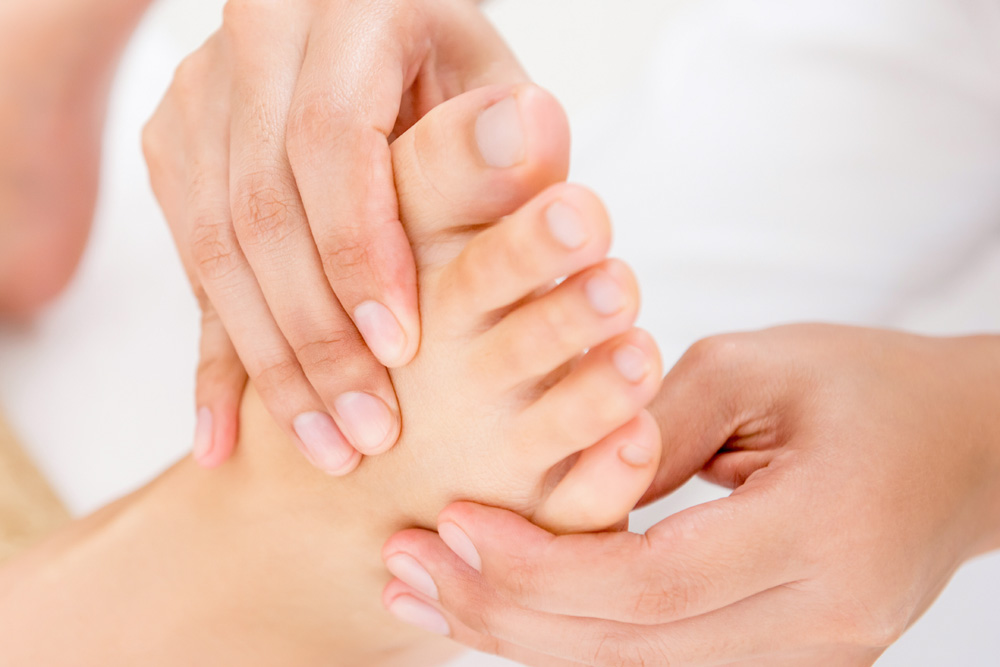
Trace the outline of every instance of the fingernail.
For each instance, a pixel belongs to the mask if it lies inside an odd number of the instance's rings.
[[[653,460],[653,454],[649,450],[639,445],[633,444],[629,444],[619,449],[619,456],[624,463],[636,467],[645,467]]]
[[[206,407],[202,407],[197,411],[195,435],[193,445],[193,455],[196,461],[200,462],[209,455],[213,447],[213,420],[211,411]]]
[[[388,609],[391,614],[401,621],[410,625],[438,635],[446,636],[450,635],[450,627],[442,614],[429,605],[409,595],[401,595],[391,602]]]
[[[615,350],[612,355],[613,363],[622,376],[629,381],[633,383],[638,383],[645,378],[649,371],[649,366],[647,356],[643,350],[633,345],[623,345]]]
[[[481,112],[476,122],[475,131],[476,140],[482,157],[489,167],[502,169],[511,167],[521,162],[524,158],[524,136],[518,104],[516,98],[511,96],[493,105]]]
[[[467,535],[457,524],[450,522],[444,522],[438,526],[438,532],[440,537],[451,550],[468,565],[478,572],[482,572],[482,565],[481,558],[479,554],[471,540]]]
[[[401,363],[401,358],[406,346],[406,336],[398,321],[389,309],[376,301],[365,301],[354,310],[354,322],[369,348],[379,361],[386,366],[393,366]]]
[[[383,401],[376,397],[362,392],[348,392],[335,399],[334,405],[349,439],[355,447],[365,453],[375,452],[382,448],[394,425],[394,417]]]
[[[593,308],[599,313],[606,316],[612,315],[622,310],[625,306],[625,294],[621,287],[610,277],[602,273],[598,273],[587,281],[584,288],[588,300]]]
[[[422,567],[416,559],[406,554],[399,553],[393,555],[386,559],[385,564],[391,574],[414,589],[435,600],[439,600],[439,592],[433,579],[426,569]]]
[[[315,466],[328,473],[335,474],[341,471],[355,456],[355,450],[346,440],[330,416],[321,412],[308,412],[297,416],[293,421],[293,429],[304,447],[306,455]]]
[[[588,230],[582,221],[580,214],[574,209],[565,203],[558,201],[549,206],[545,214],[546,220],[551,234],[558,242],[570,250],[574,250],[583,246],[589,238]]]

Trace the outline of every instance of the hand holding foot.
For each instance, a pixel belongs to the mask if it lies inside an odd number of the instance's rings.
[[[398,446],[343,478],[334,478],[303,462],[250,386],[242,402],[241,444],[229,464],[209,473],[186,461],[144,490],[74,527],[0,575],[0,639],[11,665],[61,664],[71,654],[75,665],[187,664],[420,666],[439,663],[449,645],[391,619],[379,595],[390,579],[382,565],[382,546],[392,533],[411,526],[434,527],[441,508],[460,498],[509,508],[555,531],[594,530],[620,524],[652,481],[659,459],[660,437],[651,416],[643,410],[660,386],[660,359],[650,336],[632,327],[638,308],[637,287],[628,266],[605,258],[611,235],[606,213],[593,193],[564,183],[569,149],[567,121],[552,97],[530,85],[476,90],[437,107],[391,146],[402,222],[414,248],[423,321],[422,344],[412,363],[390,372],[400,399],[404,425]],[[399,578],[384,598],[390,613],[433,633],[448,634],[453,630],[434,607],[437,588],[403,551],[387,555],[386,564]],[[483,160],[476,138],[499,115],[521,129],[517,163],[501,169]],[[455,545],[464,544],[461,532],[444,525],[441,532]],[[95,598],[103,601],[99,612],[81,613]]]
[[[665,454],[650,499],[668,492],[700,468],[707,478],[735,489],[732,496],[670,516],[642,536],[630,534],[556,537],[505,511],[463,503],[445,510],[440,520],[462,528],[467,541],[452,553],[436,536],[413,530],[395,537],[388,548],[424,565],[437,589],[454,637],[473,647],[519,658],[537,652],[574,664],[609,666],[648,664],[692,665],[871,665],[932,603],[959,565],[973,556],[1000,548],[1000,342],[995,336],[941,339],[832,326],[797,326],[709,339],[694,346],[668,375],[653,408],[663,432]],[[477,573],[458,557],[474,552]]]
[[[400,432],[400,417],[392,384],[383,366],[397,367],[411,361],[420,344],[414,260],[400,221],[388,144],[437,104],[483,84],[524,82],[524,72],[471,0],[353,0],[270,2],[229,0],[222,29],[178,68],[175,81],[143,135],[154,189],[163,208],[203,313],[201,363],[198,373],[196,459],[210,468],[227,459],[235,445],[238,402],[248,375],[279,424],[315,465],[336,476],[351,472],[365,454],[380,454],[395,444]],[[494,133],[483,156],[501,168],[517,161],[516,138]]]

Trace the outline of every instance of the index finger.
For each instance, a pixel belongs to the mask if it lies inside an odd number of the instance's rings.
[[[433,10],[417,12],[404,2],[389,11],[374,12],[363,3],[331,3],[328,11],[336,11],[336,20],[318,20],[310,37],[290,115],[287,151],[327,279],[374,355],[391,368],[408,363],[418,349],[420,332],[416,285],[416,272],[410,244],[400,222],[388,139],[447,96],[414,89],[400,120],[402,98],[427,66],[428,43],[435,43]],[[473,62],[472,68],[489,68],[496,77],[510,82],[524,79],[519,67],[503,67],[503,57]],[[473,41],[476,36],[458,32],[447,37],[448,41]],[[455,70],[471,67],[467,62],[458,61]],[[482,48],[488,52],[496,45],[486,40]]]

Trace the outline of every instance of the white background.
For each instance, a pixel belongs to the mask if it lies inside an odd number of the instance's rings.
[[[530,72],[565,102],[575,129],[574,177],[603,194],[617,222],[617,253],[635,265],[646,296],[643,324],[655,334],[670,361],[695,339],[713,332],[812,318],[945,332],[1000,329],[1000,240],[997,233],[1000,205],[1000,77],[996,3],[979,1],[843,0],[678,3],[659,0],[503,0],[489,10]],[[149,191],[138,147],[138,133],[169,81],[173,66],[215,27],[222,4],[216,0],[163,0],[147,18],[126,57],[112,101],[97,227],[82,270],[66,295],[31,328],[0,330],[0,402],[35,457],[75,512],[86,512],[144,482],[187,450],[193,425],[192,372],[196,347],[196,315],[162,220]],[[935,607],[879,664],[992,666],[999,663],[1000,557],[990,557],[965,567]],[[641,526],[667,511],[718,493],[696,484],[637,520]],[[466,657],[461,665],[495,664],[488,658]]]

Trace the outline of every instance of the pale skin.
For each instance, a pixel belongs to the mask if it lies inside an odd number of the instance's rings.
[[[568,163],[568,127],[554,98],[534,86],[495,86],[462,95],[434,110],[391,146],[402,219],[416,255],[424,331],[421,349],[410,365],[391,371],[407,424],[397,447],[344,478],[331,477],[301,459],[252,386],[243,397],[240,447],[227,464],[209,472],[187,459],[145,488],[65,530],[0,572],[0,641],[5,665],[176,665],[180,664],[417,666],[437,664],[454,654],[456,646],[393,621],[392,614],[439,635],[451,632],[443,619],[416,597],[399,596],[384,610],[378,594],[389,578],[379,552],[390,534],[406,526],[433,526],[442,507],[461,498],[510,507],[553,530],[594,530],[619,525],[653,480],[659,461],[660,436],[645,407],[660,386],[661,370],[657,348],[648,335],[632,326],[638,307],[637,287],[627,265],[605,258],[611,240],[607,214],[591,191],[563,183]],[[477,152],[475,136],[483,118],[502,113],[523,132],[522,149],[514,167],[492,169]],[[386,567],[413,580],[419,573],[409,559],[394,559]],[[462,534],[441,532],[461,550]]]
[[[668,492],[694,472],[735,490],[731,496],[666,518],[643,536],[628,533],[557,537],[506,512],[467,503],[450,506],[438,520],[462,526],[475,546],[472,568],[448,550],[434,532],[406,531],[387,543],[385,556],[410,555],[428,570],[440,591],[439,603],[457,640],[485,651],[515,656],[529,664],[636,665],[869,665],[927,609],[962,562],[1000,547],[1000,337],[937,339],[883,331],[814,325],[716,337],[698,344],[669,373],[652,408],[664,436],[663,463],[647,501]],[[386,589],[386,599],[411,589],[398,579]]]
[[[392,446],[401,432],[398,405],[386,368],[412,360],[420,341],[415,265],[399,219],[387,144],[440,102],[486,84],[526,82],[524,72],[472,0],[292,0],[282,3],[230,0],[219,32],[185,62],[143,137],[151,172],[176,173],[177,182],[160,182],[158,194],[203,313],[202,361],[197,374],[195,456],[205,466],[220,465],[235,447],[239,399],[249,376],[290,438],[302,451],[329,450],[322,458],[329,474],[346,474],[359,464],[362,454],[379,454]],[[46,0],[5,3],[0,10],[0,229],[0,317],[29,318],[66,286],[84,250],[96,200],[100,141],[108,88],[118,56],[150,0]],[[290,273],[287,257],[295,257],[296,271]],[[502,147],[489,158],[507,159]],[[184,110],[198,109],[196,123]]]
[[[836,660],[842,660],[845,664],[864,664],[877,655],[885,644],[900,633],[936,594],[939,587],[926,582],[932,579],[926,572],[937,572],[940,585],[955,567],[970,554],[981,550],[970,545],[981,541],[978,530],[967,528],[970,523],[996,525],[995,501],[979,497],[981,490],[975,480],[966,479],[962,474],[941,477],[930,474],[932,464],[926,456],[905,463],[918,467],[900,472],[898,465],[902,462],[891,455],[900,451],[900,447],[889,446],[893,439],[883,437],[862,439],[867,449],[863,458],[860,451],[841,444],[843,442],[857,442],[857,437],[849,437],[858,424],[871,424],[883,419],[880,413],[877,416],[870,415],[872,405],[877,405],[879,399],[898,401],[900,394],[913,400],[899,407],[899,413],[914,414],[921,419],[929,419],[927,405],[937,406],[931,413],[938,415],[942,423],[948,422],[948,426],[941,430],[964,434],[970,428],[985,435],[974,442],[996,442],[988,416],[995,412],[995,394],[992,374],[985,378],[981,375],[963,378],[959,385],[970,393],[954,392],[950,387],[941,388],[939,378],[914,378],[908,372],[900,372],[899,364],[877,365],[874,373],[871,367],[859,368],[853,364],[858,354],[871,352],[871,335],[852,334],[850,331],[837,337],[843,339],[841,344],[831,345],[821,329],[801,329],[794,337],[795,349],[801,350],[801,356],[815,360],[816,357],[827,361],[814,364],[817,373],[845,378],[844,383],[870,387],[865,392],[853,394],[848,389],[843,396],[829,397],[815,394],[813,383],[804,380],[800,374],[792,372],[787,367],[764,363],[768,358],[788,354],[785,351],[764,356],[762,359],[746,350],[756,350],[755,344],[743,347],[746,365],[767,377],[769,385],[787,386],[789,400],[780,403],[790,414],[804,414],[795,433],[807,433],[823,428],[840,436],[836,442],[822,441],[830,455],[840,464],[832,470],[793,469],[804,478],[827,479],[836,486],[838,503],[820,504],[819,516],[809,515],[809,521],[804,520],[801,508],[825,492],[832,494],[827,487],[820,485],[818,488],[803,483],[779,485],[773,492],[775,501],[767,518],[738,513],[731,518],[731,525],[720,521],[702,528],[698,535],[704,543],[714,544],[709,534],[716,527],[719,539],[728,534],[741,534],[740,521],[748,524],[744,530],[750,536],[766,535],[769,526],[786,524],[800,529],[802,539],[797,544],[818,545],[814,551],[828,555],[817,561],[815,579],[824,579],[827,587],[817,585],[813,592],[812,604],[825,605],[823,613],[833,613],[840,622],[828,622],[824,627],[832,635],[824,638],[826,644],[838,647],[834,650],[816,646],[817,639],[806,633],[795,637],[809,644],[801,648],[805,655],[822,655],[821,664],[837,664]],[[684,371],[675,369],[670,377],[688,380],[688,383],[676,382],[674,386],[686,387],[691,393],[689,401],[679,400],[677,390],[672,395],[682,406],[693,400],[698,410],[678,415],[668,423],[661,422],[667,435],[667,448],[680,448],[670,461],[690,464],[667,469],[660,478],[658,493],[668,491],[683,475],[699,469],[706,460],[713,461],[710,470],[721,466],[722,461],[734,461],[738,456],[734,453],[712,458],[740,422],[736,415],[739,407],[750,414],[768,413],[774,420],[787,422],[788,415],[774,409],[771,413],[766,410],[774,405],[768,402],[768,395],[749,393],[731,395],[725,392],[710,392],[696,381],[707,378],[718,371],[719,377],[731,379],[737,386],[744,377],[733,368],[724,368],[721,372],[708,354],[709,360],[702,359],[701,350],[719,344],[717,339],[698,346],[693,354],[688,356]],[[200,375],[198,404],[202,408],[202,415],[207,406],[208,421],[199,421],[198,458],[207,465],[216,465],[228,456],[236,437],[236,408],[245,377],[244,366],[236,353],[241,346],[234,333],[235,347],[229,343],[229,336],[211,300],[202,299],[203,305],[207,303],[203,363]],[[620,636],[614,633],[607,635],[608,640],[600,646],[612,657],[630,657],[636,661],[674,659],[680,664],[703,664],[705,660],[718,660],[718,655],[706,656],[685,651],[685,642],[678,640],[668,646],[664,642],[676,638],[695,625],[693,621],[678,621],[683,612],[667,613],[664,633],[651,632],[648,618],[643,622],[617,616],[614,610],[621,590],[628,591],[627,585],[608,591],[595,583],[598,580],[585,559],[575,556],[556,561],[570,575],[591,583],[590,587],[578,586],[581,596],[587,596],[588,604],[601,604],[609,609],[592,615],[617,624],[616,629],[621,629]],[[59,257],[50,264],[34,263],[22,269],[42,271],[31,280],[0,280],[0,288],[13,289],[14,300],[5,302],[7,313],[30,311],[60,288],[81,248],[86,233],[81,233],[89,220],[89,207],[92,206],[93,183],[82,183],[84,187],[76,191],[76,201],[66,211],[58,211],[53,220],[70,222],[65,227],[53,226],[60,233],[48,237],[37,237],[32,233],[22,237],[18,235],[24,228],[7,226],[2,230],[5,240],[15,239],[25,251],[11,254],[16,257],[42,253],[38,248],[47,249],[47,243],[59,242],[62,246],[51,246],[56,252],[49,252],[47,256]],[[880,535],[892,534],[900,524],[897,503],[889,502],[904,492],[899,485],[900,479],[920,481],[915,488],[934,492],[954,501],[931,506],[915,503],[908,507],[902,524],[915,526],[939,525],[941,510],[956,518],[956,530],[945,531],[932,546],[927,540],[915,540],[906,555],[892,565],[906,571],[906,563],[919,572],[921,566],[925,568],[923,582],[918,588],[922,594],[920,601],[900,600],[899,592],[875,585],[874,590],[867,590],[859,581],[876,581],[880,583],[888,580],[878,568],[871,567],[875,559],[863,559],[864,554],[872,555],[876,542],[870,536],[876,532],[873,525],[881,529]],[[504,640],[484,638],[481,634],[465,633],[462,622],[462,603],[482,602],[487,610],[501,616],[496,607],[489,605],[490,598],[477,597],[477,590],[489,590],[489,586],[502,585],[497,581],[510,573],[498,564],[496,572],[487,569],[485,579],[481,582],[484,589],[451,587],[459,569],[448,569],[448,562],[458,567],[456,560],[449,561],[446,553],[438,554],[439,560],[432,553],[424,564],[435,576],[445,578],[442,589],[449,591],[443,601],[454,606],[446,615],[452,620],[452,629],[458,638],[491,651],[513,653],[519,656],[532,656],[532,660],[541,661],[543,658],[526,647],[531,645],[531,627],[513,624],[508,628],[509,638],[493,627],[475,627],[476,630],[492,632]],[[609,565],[599,572],[603,576],[613,571],[616,563],[626,580],[637,572],[644,573],[633,578],[640,585],[648,585],[653,593],[662,588],[663,596],[643,594],[642,598],[655,609],[664,604],[669,608],[679,591],[670,587],[671,581],[677,580],[680,594],[688,590],[683,582],[708,580],[713,572],[684,561],[672,561],[669,552],[661,559],[653,559],[645,571],[635,567],[630,543],[617,543],[635,539],[627,537],[600,537],[601,543],[613,545],[615,548],[591,552],[591,556],[606,554]],[[929,341],[921,354],[913,354],[911,343],[913,339],[893,334],[882,334],[885,337],[875,347],[895,351],[892,353],[912,358],[914,365],[921,365],[928,360],[933,361],[953,356],[975,360],[975,363],[956,363],[956,369],[978,365],[982,370],[993,368],[993,348],[982,341]],[[213,67],[204,67],[204,70],[223,74],[221,79],[206,79],[212,84],[200,82],[198,76],[179,76],[178,81],[194,80],[194,85],[173,90],[167,101],[180,101],[177,106],[195,105],[206,101],[205,90],[220,90],[225,92],[211,99],[226,110],[216,115],[224,119],[223,132],[230,126],[232,114],[227,115],[231,99],[232,80],[236,75],[229,73],[219,63],[227,63],[228,54],[224,58],[217,53],[204,57]],[[780,664],[780,659],[773,656],[791,650],[782,643],[790,633],[770,631],[763,622],[776,616],[763,613],[755,618],[760,622],[757,625],[751,624],[746,636],[732,640],[736,651],[756,651],[766,657],[753,659],[762,661],[764,664]],[[991,475],[995,468],[993,449],[970,451],[967,447],[955,447],[954,443],[966,443],[968,438],[945,438],[944,435],[936,440],[948,444],[938,448],[947,454],[946,462],[956,466],[956,469],[968,470],[969,461],[977,461],[975,472],[982,475]],[[469,512],[455,517],[480,542],[484,563],[491,563],[490,547],[495,545],[495,537],[490,538],[491,514],[468,505],[452,509],[455,512]],[[425,24],[382,21],[386,16],[413,16],[406,13],[394,14],[393,12],[365,14],[362,23],[376,32],[409,40],[414,33],[422,36],[450,34],[447,31],[437,33],[418,32]],[[343,437],[340,431],[328,428],[326,441],[330,452],[339,452],[343,458],[326,460],[334,474],[349,470],[360,460],[353,442]],[[212,143],[184,130],[167,134],[169,137],[184,136],[184,141],[165,142],[173,151],[162,159],[164,172],[178,164],[184,165],[189,146],[204,147]],[[549,609],[575,610],[578,602],[572,599],[560,599],[558,592],[538,593],[543,602],[519,598],[517,595],[513,609],[546,612]],[[849,482],[871,473],[872,460],[881,460],[872,453],[884,455],[885,462],[879,472],[889,479],[880,481],[879,492],[875,497],[887,502],[872,502],[866,491],[852,495],[849,490],[854,488]],[[732,590],[744,595],[741,601],[754,592],[757,580],[756,569],[727,568],[727,575],[737,579],[722,578],[717,581],[719,588],[731,584]],[[176,182],[178,186],[173,197],[161,197],[165,208],[183,211],[192,189],[181,166]],[[94,68],[101,76],[93,76],[91,82],[107,80],[108,63],[114,60],[105,51],[92,49],[88,53],[104,52],[103,59],[81,59],[77,51],[61,62],[98,63],[101,65]],[[694,594],[693,609],[714,608],[713,613],[736,613],[741,607],[734,599],[708,603]],[[92,129],[77,136],[90,138],[76,156],[84,166],[96,164],[96,129]],[[382,63],[374,54],[383,52],[379,44],[354,44],[354,54],[362,54],[357,58],[357,63]],[[851,591],[859,599],[873,598],[867,602],[862,610],[830,598],[830,591]],[[706,440],[688,434],[694,427],[684,425],[689,414],[714,416],[718,423],[707,417],[694,423],[716,436]],[[333,10],[318,14],[307,8],[302,14],[309,17],[310,26],[334,25],[337,18]],[[16,211],[25,201],[19,198],[23,190],[8,190],[0,197],[0,205]],[[755,480],[767,480],[769,476],[759,473],[745,485],[740,477],[727,480],[734,485],[740,481],[740,496],[769,486],[759,486]],[[505,528],[523,537],[525,544],[531,544],[532,536],[543,535],[516,521]],[[785,333],[754,334],[753,341],[775,341],[771,349],[789,340]],[[735,563],[745,562],[744,547],[753,540],[741,545],[741,551],[734,548],[717,556]],[[60,173],[55,162],[43,163],[38,172],[43,176],[34,180],[45,185],[47,177]],[[184,226],[189,217],[183,214],[169,216],[175,234],[186,234],[189,228]],[[836,578],[845,561],[856,565],[852,572],[860,580],[852,582]],[[114,15],[125,20],[120,23],[127,26],[143,3],[132,5]],[[342,79],[340,73],[326,73],[327,80],[320,84],[336,89],[336,82],[354,80],[351,76]],[[230,20],[226,31],[236,34],[239,39],[251,39],[237,21]],[[197,268],[187,263],[196,291],[204,297],[208,291],[198,282]],[[797,574],[795,571],[774,572],[767,564],[760,566],[777,581]],[[845,549],[844,544],[849,540],[859,540],[872,550]],[[115,39],[105,39],[102,44],[114,45],[122,43],[125,28],[114,33]],[[263,292],[262,286],[267,281],[256,273],[248,285]],[[458,70],[468,75],[468,82],[475,82],[479,61],[472,59],[473,71]],[[568,636],[572,633],[573,622],[557,619],[555,627],[562,627]],[[552,646],[549,650],[569,652],[587,644],[584,641],[576,646]],[[97,128],[94,116],[81,116],[85,128]],[[389,589],[386,600],[390,602],[401,589],[399,582]],[[361,368],[372,364],[373,355],[359,354]],[[147,136],[147,144],[155,150],[156,124]],[[523,76],[515,65],[508,68],[502,76]],[[441,546],[425,534],[415,534],[414,540],[427,540],[427,544]],[[634,596],[620,595],[624,600],[622,604],[640,606]],[[782,441],[779,452],[793,451],[792,440]],[[85,99],[101,105],[104,97],[87,93]],[[859,511],[841,513],[833,512],[845,503]],[[513,61],[497,52],[493,60],[502,65]],[[383,389],[372,389],[385,401],[395,400]],[[191,251],[191,245],[179,235],[182,254]],[[272,50],[260,49],[260,52],[272,55],[281,46],[268,43],[266,46]],[[38,197],[27,205],[57,201],[50,197]],[[228,195],[221,197],[220,209],[232,208]],[[915,397],[911,391],[914,382],[924,381],[918,385],[924,393]],[[402,91],[401,100],[413,98],[414,88]],[[404,57],[392,61],[391,66],[415,62]],[[66,178],[53,180],[53,183],[62,183],[58,191],[65,194]],[[70,130],[77,131],[77,116],[69,117]],[[401,546],[397,541],[390,542],[388,556]],[[906,432],[904,427],[910,427],[909,420],[902,420],[897,432]],[[771,460],[770,455],[756,454],[759,463]],[[309,405],[314,412],[320,410],[320,398]],[[237,17],[249,15],[253,19],[254,11],[236,11]],[[18,151],[0,151],[0,155],[17,157]],[[65,72],[64,66],[54,66],[51,71],[57,74]],[[295,427],[285,420],[285,433],[293,432]],[[659,578],[654,575],[665,569],[672,576]],[[15,108],[14,119],[23,117],[24,110]],[[0,244],[0,249],[13,249],[16,243]],[[676,519],[665,525],[667,529],[686,519]],[[721,629],[722,637],[733,630],[730,625]],[[743,460],[753,461],[754,456],[743,451]],[[107,3],[108,7],[125,7],[127,3]],[[0,45],[16,44],[17,40],[0,40]],[[253,81],[253,73],[246,74],[242,66],[235,67]],[[596,660],[600,653],[596,652],[582,662]],[[966,520],[966,513],[975,513],[977,520]],[[781,460],[803,460],[790,454]],[[399,321],[406,327],[406,315],[399,315]],[[955,394],[965,396],[965,400],[953,401]],[[922,442],[920,433],[914,435],[913,442]],[[245,59],[239,62],[252,67],[253,61]],[[581,553],[585,553],[586,539],[580,544]],[[401,292],[406,291],[404,270]],[[937,547],[943,544],[945,555],[943,557]],[[11,267],[15,264],[0,262],[1,267]],[[298,372],[289,374],[293,379],[301,377]],[[814,402],[806,404],[805,397],[815,398]],[[885,546],[877,541],[880,555]],[[835,531],[822,527],[836,524]],[[357,344],[358,336],[346,339]],[[433,36],[429,39],[437,48],[438,43]],[[32,43],[47,43],[45,40],[34,39]],[[25,144],[35,151],[38,144]],[[968,350],[967,354],[957,354],[958,349]],[[992,547],[992,538],[982,538]],[[310,365],[299,363],[306,377],[305,367]],[[659,400],[658,405],[667,405],[666,399]],[[277,177],[290,172],[278,170]],[[389,50],[394,59],[399,51]],[[370,100],[373,98],[361,96],[355,99]],[[280,316],[271,314],[276,324]],[[535,619],[530,613],[521,618]],[[385,444],[368,451],[379,451]],[[36,2],[25,6],[44,6]],[[344,3],[329,3],[330,8]],[[262,387],[269,384],[261,377]],[[381,108],[378,102],[369,108]],[[22,34],[20,29],[12,31],[13,34]],[[483,535],[476,532],[481,524]],[[407,104],[401,101],[401,108],[406,109]],[[308,207],[304,207],[311,224]],[[751,339],[737,337],[738,342]],[[478,24],[475,17],[469,25]],[[715,621],[726,616],[715,615]],[[773,475],[769,483],[777,483]],[[801,655],[794,664],[801,664]],[[13,14],[4,13],[5,20]],[[309,136],[301,141],[307,145]],[[765,472],[775,469],[771,464]],[[241,25],[253,25],[253,20]],[[801,445],[802,437],[794,441]],[[750,472],[758,469],[749,465]],[[30,151],[20,150],[22,156]],[[898,387],[907,389],[901,394]],[[389,103],[397,107],[395,99]],[[36,152],[44,157],[45,151]],[[182,127],[195,127],[193,123]],[[394,404],[387,403],[391,411]],[[285,411],[289,415],[295,408]],[[914,488],[911,481],[907,489]],[[108,24],[119,25],[113,20]],[[330,407],[324,402],[324,410]],[[587,608],[583,602],[579,608]],[[301,37],[302,31],[294,32]],[[991,535],[989,530],[980,531]],[[402,547],[411,548],[404,542]],[[253,9],[247,4],[244,9]],[[340,296],[334,285],[331,287]],[[844,447],[843,456],[839,448]],[[185,68],[189,71],[198,67]],[[58,92],[66,89],[57,87]],[[860,564],[854,559],[862,559]]]

